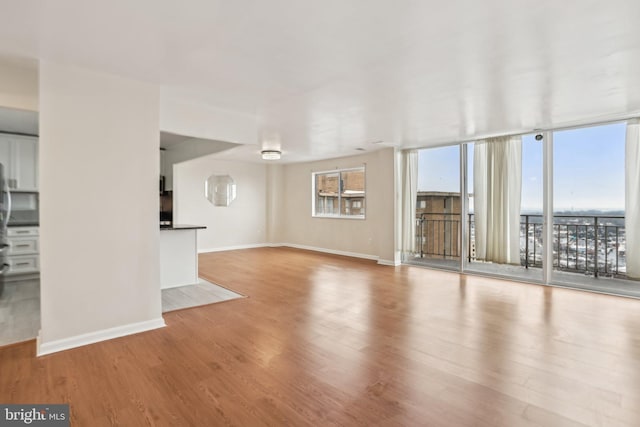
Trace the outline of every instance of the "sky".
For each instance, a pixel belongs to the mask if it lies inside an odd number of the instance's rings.
[[[624,173],[625,123],[615,123],[606,125],[559,131],[553,133],[554,145],[553,159],[554,167],[554,211],[585,210],[589,209],[612,210],[624,210]],[[460,181],[459,174],[459,159],[460,147],[456,146],[419,150],[419,191],[436,191],[459,192]],[[542,142],[535,141],[534,134],[523,135],[522,174],[522,194],[521,207],[523,211],[542,211],[543,188],[542,171]],[[468,152],[468,166],[469,188],[473,187],[473,143],[469,143]]]

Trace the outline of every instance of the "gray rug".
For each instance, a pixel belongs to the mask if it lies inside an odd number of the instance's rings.
[[[195,285],[190,285],[162,290],[162,309],[163,313],[172,311],[182,309],[211,304],[246,297],[225,288],[209,282],[199,277],[199,283]]]

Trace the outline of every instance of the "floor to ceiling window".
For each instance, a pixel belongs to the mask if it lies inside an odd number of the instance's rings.
[[[640,121],[631,121],[487,139],[444,147],[418,150],[418,190],[411,199],[415,200],[415,215],[406,217],[416,225],[410,234],[416,237],[406,260],[434,267],[507,277],[535,282],[543,282],[640,297],[640,166]],[[543,185],[545,181],[549,183],[546,192]]]
[[[553,136],[553,236],[553,281],[601,291],[623,293],[635,287],[627,281],[627,272],[625,212],[625,140],[627,122],[556,131]]]
[[[542,241],[543,229],[542,204],[543,200],[542,187],[542,143],[536,139],[534,134],[467,143],[467,178],[468,216],[467,251],[465,261],[465,271],[508,276],[533,281],[542,281],[542,268],[543,252]]]
[[[462,219],[460,192],[460,145],[420,150],[418,154],[418,186],[415,217],[416,229],[415,249],[411,260],[429,265],[449,269],[459,269],[462,246],[461,223]]]

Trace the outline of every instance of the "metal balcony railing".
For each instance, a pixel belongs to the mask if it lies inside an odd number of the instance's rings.
[[[422,213],[416,219],[416,230],[417,234],[416,243],[418,247],[416,253],[420,253],[420,257],[443,258],[441,259],[455,258],[459,258],[461,247],[460,214],[452,213]]]
[[[624,216],[585,216],[555,215],[553,225],[553,269],[600,276],[626,277],[626,253],[625,249],[626,239],[624,221]],[[416,253],[422,258],[459,259],[461,255],[461,243],[460,214],[452,213],[423,213],[416,217]],[[537,268],[542,267],[543,215],[521,215],[520,230],[520,241],[521,265],[526,268],[532,267]],[[469,261],[476,261],[475,252],[475,229],[474,214],[468,214],[468,251],[466,255]]]

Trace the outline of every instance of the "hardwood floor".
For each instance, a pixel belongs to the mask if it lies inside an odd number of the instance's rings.
[[[461,275],[409,266],[387,267],[368,261],[284,248],[264,248],[201,255],[199,260],[202,277],[249,297],[165,314],[166,328],[37,358],[33,341],[0,349],[0,403],[71,403],[72,426],[127,425],[238,425],[316,425],[539,426],[640,426],[640,301],[636,300]]]

